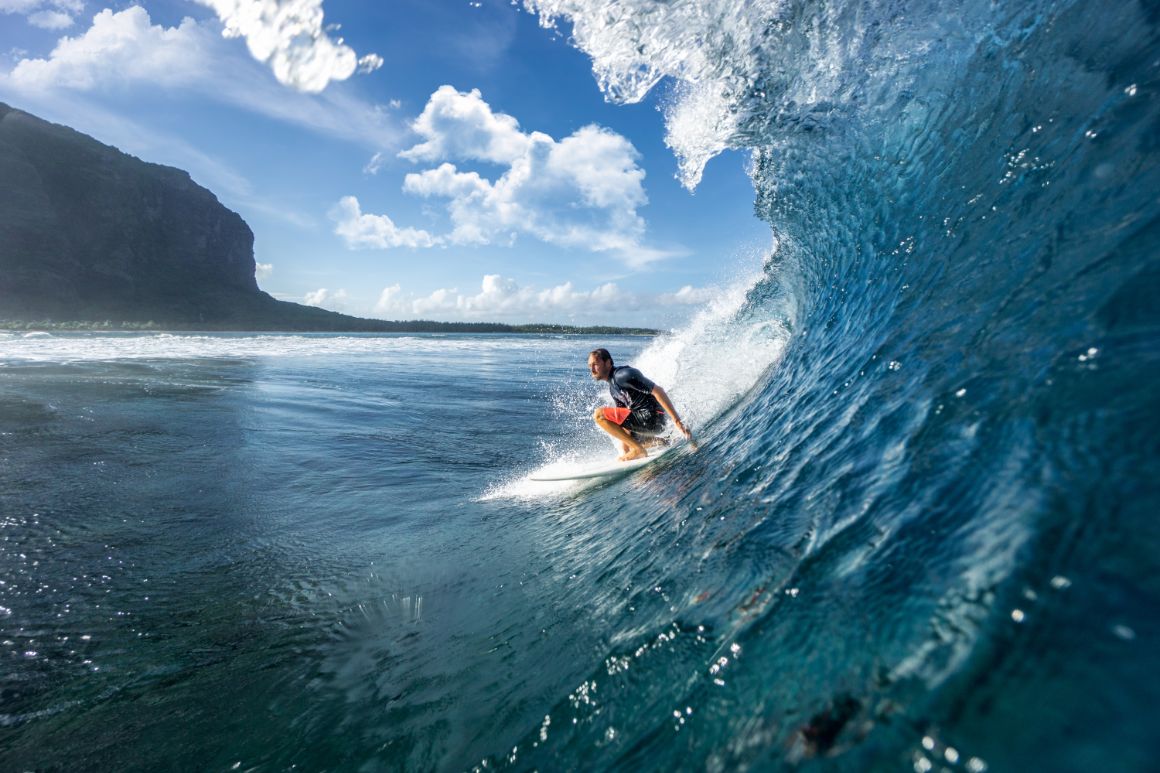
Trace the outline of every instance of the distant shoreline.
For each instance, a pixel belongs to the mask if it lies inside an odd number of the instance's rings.
[[[203,333],[276,333],[289,334],[322,333],[334,334],[339,333],[458,333],[653,336],[659,335],[661,331],[649,328],[602,326],[576,326],[538,323],[518,325],[487,322],[442,322],[426,320],[402,321],[359,320],[373,324],[345,329],[332,327],[296,328],[229,326],[206,324],[194,325],[148,322],[117,322],[61,321],[45,320],[33,321],[0,319],[0,331],[23,332],[110,332]]]

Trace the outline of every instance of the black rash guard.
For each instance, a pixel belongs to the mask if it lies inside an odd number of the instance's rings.
[[[609,389],[611,397],[617,406],[630,408],[631,415],[623,426],[631,431],[656,431],[663,427],[665,420],[665,414],[659,403],[652,394],[655,384],[636,369],[629,366],[619,366],[613,368],[609,376]]]

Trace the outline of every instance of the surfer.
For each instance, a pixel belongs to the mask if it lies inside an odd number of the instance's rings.
[[[594,414],[595,424],[621,444],[623,452],[618,458],[621,462],[648,456],[647,450],[638,438],[653,439],[663,432],[667,418],[671,416],[674,426],[691,442],[692,434],[683,424],[664,389],[647,378],[638,370],[629,366],[614,366],[612,357],[606,349],[598,348],[589,353],[588,366],[593,379],[609,382],[609,390],[616,407],[598,407]]]

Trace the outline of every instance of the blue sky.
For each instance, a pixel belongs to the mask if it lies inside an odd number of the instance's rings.
[[[744,155],[727,151],[709,163],[694,193],[677,182],[677,162],[665,144],[664,84],[638,105],[606,103],[584,54],[568,44],[566,27],[554,32],[505,0],[405,0],[377,3],[348,0],[177,0],[109,5],[81,0],[0,0],[0,101],[70,126],[143,159],[186,169],[254,229],[260,287],[277,297],[368,317],[677,326],[712,296],[714,287],[757,265],[770,240],[768,228],[753,216]]]

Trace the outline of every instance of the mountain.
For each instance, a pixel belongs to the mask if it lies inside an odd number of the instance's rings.
[[[253,233],[239,215],[222,206],[211,192],[195,183],[185,171],[142,161],[66,127],[55,125],[0,103],[0,317],[19,319],[154,321],[193,323],[239,318],[268,307],[273,299],[259,290],[254,276]]]

